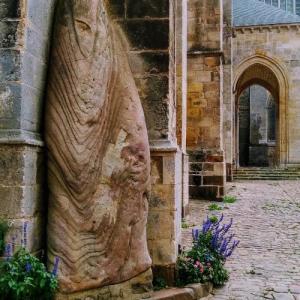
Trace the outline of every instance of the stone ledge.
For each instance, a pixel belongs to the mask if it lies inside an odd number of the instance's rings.
[[[211,293],[213,288],[212,284],[191,284],[183,288],[175,288],[165,289],[160,291],[154,292],[152,298],[148,299],[151,300],[197,300],[207,296]]]
[[[150,141],[150,151],[153,152],[177,152],[180,150],[178,146],[174,143],[171,142],[167,140],[154,140]]]
[[[20,144],[29,145],[33,146],[44,147],[44,143],[42,139],[40,134],[27,131],[20,129],[16,130],[0,130],[0,144]]]

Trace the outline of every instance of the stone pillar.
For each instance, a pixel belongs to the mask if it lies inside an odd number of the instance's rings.
[[[145,114],[151,149],[152,171],[152,186],[148,222],[148,244],[153,263],[154,275],[158,273],[163,276],[171,283],[174,279],[174,268],[177,256],[181,229],[183,169],[182,165],[183,155],[181,147],[177,145],[177,138],[176,125],[177,121],[181,123],[177,118],[176,104],[179,96],[181,104],[181,96],[178,85],[181,80],[181,71],[179,67],[183,58],[178,50],[185,46],[177,39],[181,36],[176,30],[182,30],[181,21],[177,22],[178,14],[181,14],[181,1],[168,0],[148,1],[125,0],[121,1],[111,0],[111,12],[122,27],[129,39],[130,44],[129,59],[142,102]],[[182,124],[180,124],[180,136],[182,132]]]
[[[1,2],[0,13],[1,17],[0,36],[1,53],[0,58],[0,194],[1,200],[0,217],[10,221],[11,227],[7,239],[7,243],[11,242],[14,236],[16,240],[16,244],[20,246],[24,237],[24,228],[26,225],[27,237],[27,249],[36,253],[40,252],[44,247],[45,233],[45,218],[46,196],[44,192],[44,161],[42,131],[43,98],[48,56],[49,40],[51,33],[51,24],[54,5],[54,1],[22,0],[18,1],[6,0]]]
[[[233,130],[234,99],[232,91],[232,76],[233,72],[232,67],[232,51],[231,47],[232,43],[232,0],[223,0],[223,11],[224,15],[223,22],[223,51],[224,55],[223,72],[224,77],[223,90],[223,132],[224,146],[226,166],[226,176],[228,181],[233,181],[233,151],[234,153],[233,144],[234,146],[233,139],[234,139]]]
[[[178,0],[176,3],[176,18],[175,29],[176,35],[175,39],[176,47],[175,51],[176,63],[176,97],[177,127],[177,141],[182,150],[183,157],[182,158],[182,194],[182,216],[185,217],[189,212],[189,189],[188,191],[189,179],[188,170],[189,158],[186,149],[187,118],[187,0]]]
[[[218,1],[208,1],[190,0],[188,10],[188,117],[187,140],[187,148],[190,155],[190,196],[196,198],[202,197],[220,200],[224,196],[225,176],[225,160],[223,143],[223,117],[222,113],[223,103],[223,89],[224,85],[223,76],[223,5],[222,0]]]

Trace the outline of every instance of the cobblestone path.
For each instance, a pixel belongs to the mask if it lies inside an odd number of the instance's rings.
[[[226,220],[234,219],[233,230],[240,241],[240,246],[226,265],[230,271],[230,281],[222,288],[214,290],[214,294],[206,299],[217,300],[225,299],[230,300],[248,300],[264,299],[287,300],[300,300],[300,181],[286,181],[274,182],[268,181],[260,182],[241,182],[230,185],[228,193],[237,197],[237,201],[233,204],[225,204],[222,212],[208,212],[208,206],[212,203],[207,201],[192,201],[190,205],[190,215],[186,221],[190,227],[183,230],[183,245],[188,248],[191,243],[191,230],[192,226],[201,224],[206,215],[219,214],[223,212]]]

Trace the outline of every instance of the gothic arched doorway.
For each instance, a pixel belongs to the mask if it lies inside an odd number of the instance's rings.
[[[250,166],[267,166],[272,167],[277,165],[276,144],[276,125],[278,121],[278,102],[268,90],[259,85],[251,85],[244,90],[241,94],[238,101],[238,122],[239,126],[238,131],[238,143],[239,165],[243,167]]]
[[[235,154],[234,161],[236,166],[282,166],[286,165],[288,150],[286,117],[288,93],[288,85],[283,68],[275,61],[262,55],[256,55],[242,62],[235,72],[234,90],[236,103],[235,108]]]

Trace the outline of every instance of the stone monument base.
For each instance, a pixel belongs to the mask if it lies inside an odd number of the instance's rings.
[[[152,272],[150,268],[147,271],[128,281],[121,283],[113,285],[103,287],[96,289],[70,294],[66,294],[58,293],[55,298],[55,300],[137,300],[150,298],[152,295]]]

